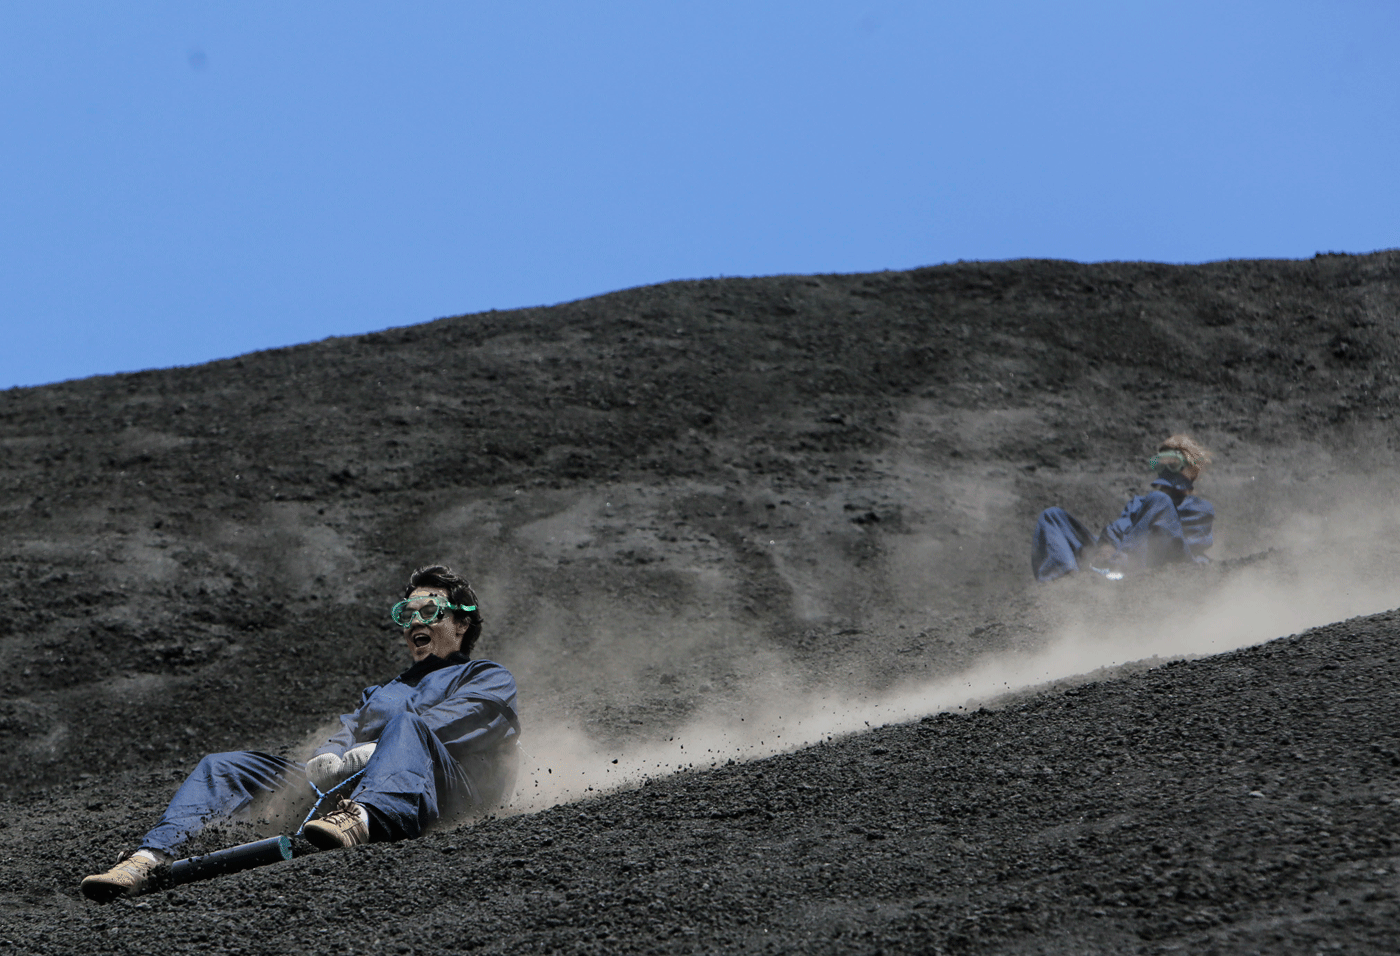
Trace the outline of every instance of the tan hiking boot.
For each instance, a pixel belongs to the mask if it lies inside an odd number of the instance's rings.
[[[307,840],[320,849],[325,850],[353,846],[369,842],[370,837],[367,822],[367,814],[363,807],[347,799],[341,799],[336,810],[306,825],[303,832]]]
[[[99,902],[106,902],[121,896],[136,896],[156,888],[156,871],[160,864],[142,856],[133,856],[127,858],[105,873],[87,876],[80,884],[81,891],[87,898]]]

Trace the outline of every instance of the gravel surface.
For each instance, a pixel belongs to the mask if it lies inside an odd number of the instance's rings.
[[[548,308],[476,315],[213,363],[0,392],[0,944],[9,952],[657,952],[1238,953],[1395,952],[1400,765],[1395,693],[1400,517],[1394,502],[1400,253],[1182,267],[1128,263],[968,263],[900,273],[671,283]],[[131,849],[202,752],[245,747],[305,754],[360,691],[403,666],[386,609],[411,567],[439,559],[469,572],[488,620],[480,651],[518,674],[531,765],[515,808],[494,819],[447,824],[418,841],[320,854],[102,907],[82,900],[76,883]],[[1190,430],[1218,456],[1199,488],[1218,508],[1216,564],[1112,584],[1075,578],[1040,588],[1029,579],[1028,538],[1037,511],[1058,502],[1093,523],[1109,519],[1148,478],[1140,461],[1172,430]],[[244,841],[247,827],[210,831],[195,850]]]
[[[441,830],[415,842],[301,856],[288,863],[101,907],[75,900],[72,886],[109,846],[109,835],[84,829],[100,812],[105,785],[91,780],[11,813],[4,828],[6,943],[14,952],[501,952],[872,952],[1235,953],[1394,952],[1400,920],[1400,744],[1399,613],[1343,622],[1259,646],[1016,700],[1001,708],[937,715],[753,762],[656,778],[634,789],[534,813]]]

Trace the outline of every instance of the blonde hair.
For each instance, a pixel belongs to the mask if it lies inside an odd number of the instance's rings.
[[[1185,460],[1185,465],[1181,470],[1181,474],[1194,483],[1204,469],[1211,464],[1212,460],[1208,451],[1186,434],[1174,434],[1158,445],[1158,452],[1176,451],[1180,453]]]

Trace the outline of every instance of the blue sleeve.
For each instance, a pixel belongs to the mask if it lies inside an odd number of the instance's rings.
[[[1142,517],[1144,498],[1139,496],[1132,499],[1124,508],[1120,516],[1104,528],[1101,537],[1112,543],[1118,551],[1130,551],[1135,543],[1134,528],[1138,526]]]
[[[1214,507],[1209,501],[1193,496],[1188,496],[1177,509],[1184,537],[1189,550],[1198,561],[1204,560],[1204,552],[1213,545],[1213,522],[1215,515]]]
[[[1120,516],[1105,529],[1105,536],[1113,542],[1118,551],[1126,553],[1135,552],[1147,545],[1150,539],[1156,538],[1154,550],[1164,549],[1169,553],[1174,553],[1176,558],[1189,557],[1185,552],[1185,542],[1175,506],[1166,493],[1154,492],[1133,498]]]
[[[360,714],[374,693],[379,689],[379,684],[364,689],[360,703],[354,713],[340,715],[341,729],[315,751],[312,756],[329,753],[341,756],[357,743],[357,733],[360,723]]]
[[[1148,566],[1177,561],[1209,562],[1207,558],[1194,552],[1194,547],[1207,548],[1212,542],[1210,530],[1214,514],[1213,507],[1202,499],[1186,498],[1179,509],[1164,492],[1156,491],[1133,498],[1118,519],[1105,528],[1104,534],[1122,554],[1138,552]],[[1189,535],[1183,515],[1193,522]]]
[[[452,681],[443,697],[433,702],[420,700],[414,709],[458,761],[467,755],[491,750],[519,735],[520,729],[516,711],[516,683],[504,667],[489,661],[475,661]]]

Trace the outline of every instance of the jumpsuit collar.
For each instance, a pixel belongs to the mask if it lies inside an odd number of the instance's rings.
[[[434,655],[430,655],[421,661],[416,662],[399,674],[395,679],[411,686],[416,685],[418,681],[431,672],[450,665],[470,663],[471,658],[460,651],[456,651],[443,658]]]

